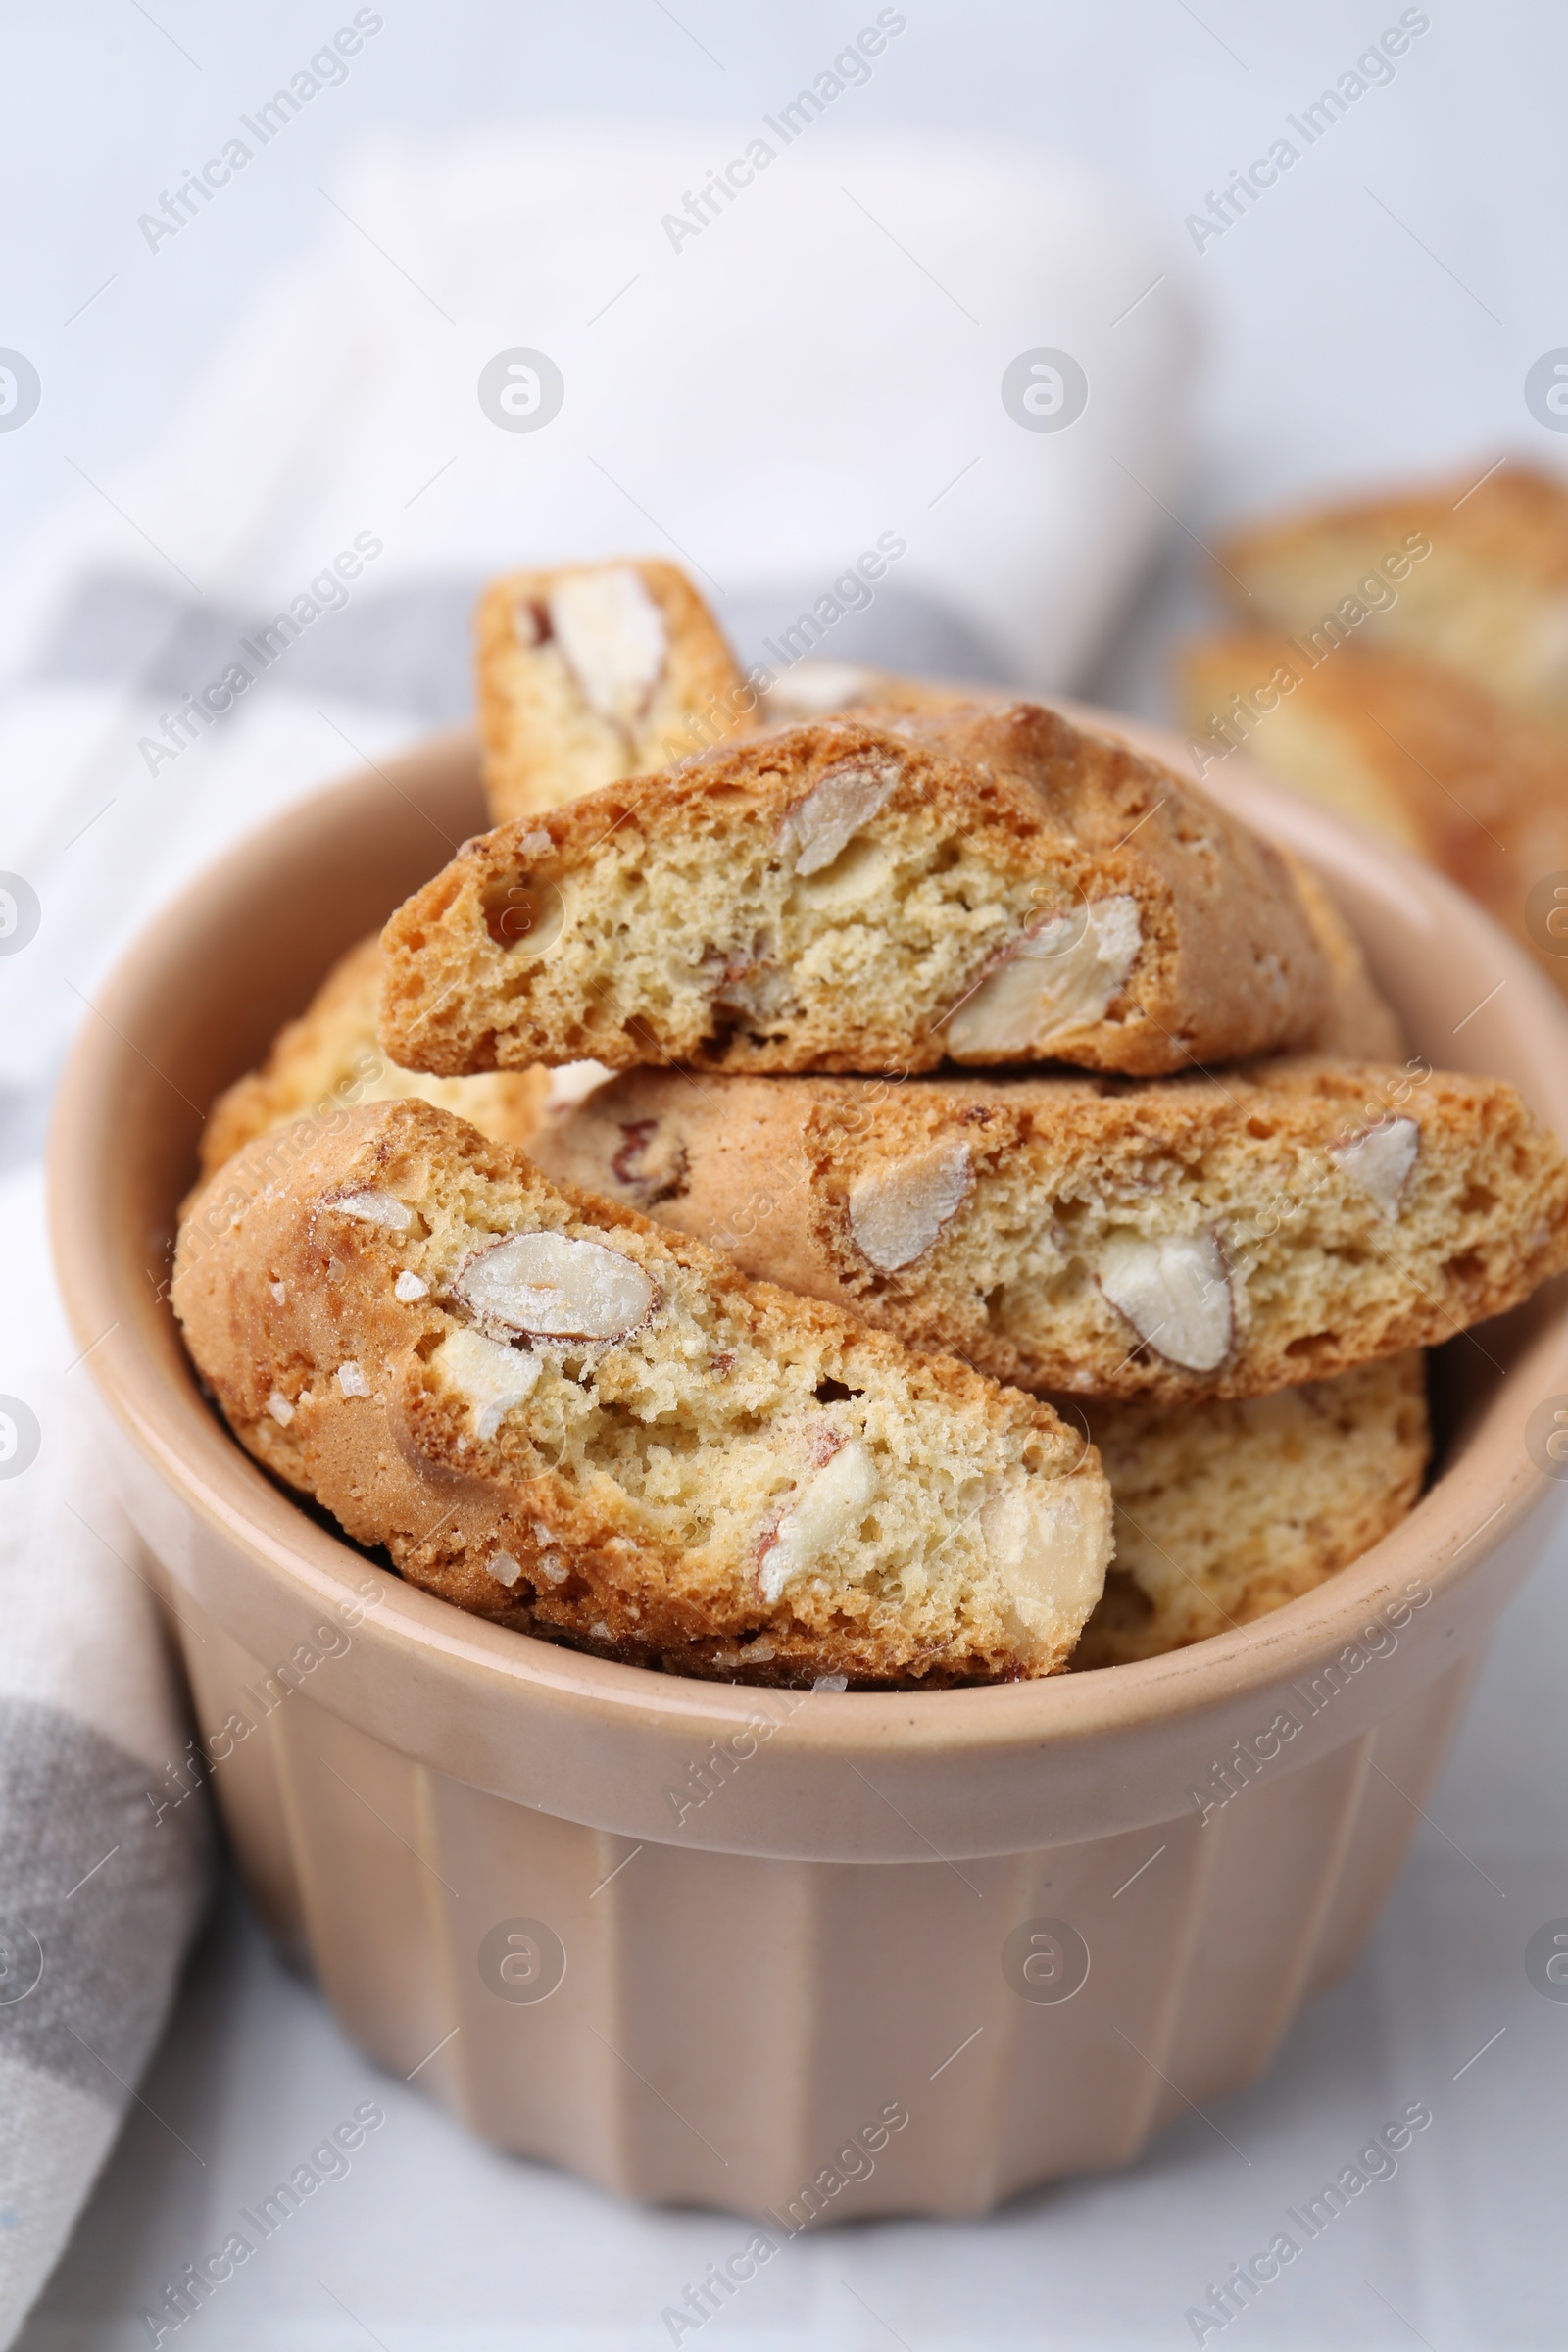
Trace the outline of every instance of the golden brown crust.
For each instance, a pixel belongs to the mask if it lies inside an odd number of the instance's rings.
[[[381,970],[380,939],[374,934],[349,951],[332,968],[304,1012],[281,1028],[261,1067],[233,1083],[214,1102],[199,1143],[200,1170],[207,1177],[259,1135],[305,1117],[324,1118],[358,1102],[416,1097],[464,1117],[496,1140],[522,1144],[534,1134],[545,1114],[551,1076],[543,1067],[453,1080],[400,1068],[383,1054],[375,1033]]]
[[[1109,1498],[1094,1452],[1047,1407],[944,1358],[918,1356],[833,1307],[744,1280],[735,1264],[617,1204],[550,1186],[523,1154],[418,1102],[346,1111],[336,1133],[302,1148],[295,1129],[264,1137],[213,1178],[182,1221],[173,1296],[191,1353],[240,1443],[288,1484],[318,1498],[358,1543],[384,1546],[406,1577],[496,1622],[670,1670],[766,1683],[833,1675],[926,1684],[1059,1671],[1099,1592],[1109,1548]],[[644,1301],[600,1341],[516,1337],[466,1284],[492,1245],[523,1235],[609,1265]],[[819,1493],[846,1469],[861,1482],[836,1502]],[[770,1562],[796,1564],[769,1591]]]
[[[475,613],[477,697],[485,789],[496,823],[548,810],[614,780],[693,757],[713,742],[754,729],[758,692],[743,681],[726,643],[703,598],[679,568],[655,558],[516,571],[489,584]],[[665,665],[643,710],[618,723],[595,710],[581,681],[564,660],[550,620],[551,600],[562,584],[617,572],[634,574],[662,616],[668,646]]]
[[[1346,646],[1315,666],[1286,638],[1241,633],[1194,645],[1183,660],[1183,691],[1190,727],[1200,738],[1224,715],[1238,734],[1247,727],[1247,753],[1297,787],[1369,825],[1439,867],[1482,902],[1533,956],[1556,986],[1568,993],[1568,958],[1544,953],[1526,916],[1530,891],[1544,877],[1568,870],[1568,750],[1553,731],[1516,713],[1461,675],[1410,655]],[[1255,700],[1259,688],[1276,701],[1264,710]]]
[[[387,924],[381,1037],[397,1060],[447,1074],[591,1057],[617,1069],[658,1060],[730,1071],[930,1069],[945,1055],[977,1065],[1048,1057],[1149,1074],[1228,1059],[1312,1039],[1330,1007],[1331,966],[1284,858],[1169,771],[1035,705],[1004,710],[821,720],[726,748],[681,771],[638,779],[473,842]],[[863,812],[833,830],[819,813],[845,792]],[[1021,982],[1034,993],[1024,1013],[997,997]]]
[[[1391,1062],[1404,1057],[1407,1043],[1400,1018],[1376,988],[1356,935],[1335,906],[1320,878],[1303,860],[1285,854],[1316,936],[1328,959],[1331,973],[1331,1001],[1325,1014],[1303,1050],[1316,1054],[1337,1056],[1358,1061]]]
[[[1074,1655],[1074,1669],[1096,1668],[1157,1655],[1247,1624],[1298,1596],[1364,1554],[1407,1514],[1419,1496],[1431,1448],[1423,1358],[1412,1351],[1266,1397],[1165,1408],[1137,1404],[1091,1404],[1086,1417],[1110,1481],[1116,1510],[1117,1563]]]
[[[1231,536],[1220,548],[1219,585],[1250,621],[1271,623],[1310,643],[1310,635],[1407,650],[1452,667],[1506,703],[1561,731],[1568,723],[1568,487],[1544,472],[1512,463],[1489,474],[1479,463],[1471,472],[1366,499],[1316,507],[1260,522]]]
[[[603,1087],[537,1150],[552,1174],[635,1203],[662,1221],[733,1250],[740,1264],[1030,1389],[1168,1401],[1266,1394],[1444,1338],[1515,1304],[1568,1262],[1568,1160],[1507,1084],[1486,1078],[1303,1057],[1254,1064],[1245,1071],[1146,1083],[1087,1077],[924,1079],[902,1083],[807,1078],[690,1081],[645,1070]],[[1229,1291],[1229,1323],[1198,1321],[1215,1344],[1172,1362],[1110,1300],[1112,1255],[1126,1240],[1208,1250],[1208,1235]],[[1376,1128],[1371,1158],[1393,1152],[1394,1202],[1367,1189],[1369,1155],[1334,1156]]]

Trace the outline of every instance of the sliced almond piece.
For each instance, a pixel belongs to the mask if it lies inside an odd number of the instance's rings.
[[[1419,1152],[1421,1138],[1420,1123],[1406,1116],[1383,1120],[1343,1144],[1329,1147],[1329,1154],[1356,1189],[1371,1199],[1385,1217],[1395,1222],[1400,1217],[1403,1195]]]
[[[1086,1478],[1069,1480],[1049,1490],[1019,1477],[984,1507],[979,1518],[986,1548],[1021,1624],[1041,1649],[1056,1650],[1071,1643],[1101,1594],[1113,1549],[1110,1501],[1102,1482]]]
[[[474,1434],[482,1441],[492,1438],[508,1413],[530,1396],[543,1369],[540,1358],[466,1329],[450,1333],[429,1360],[440,1378],[463,1396],[470,1407]]]
[[[662,612],[636,570],[621,566],[569,575],[555,588],[548,605],[550,624],[564,657],[591,709],[605,721],[628,734],[646,715],[667,662],[667,633]]]
[[[380,1189],[365,1189],[342,1195],[328,1204],[337,1213],[395,1232],[407,1231],[413,1224],[413,1213],[405,1202],[392,1194]]]
[[[871,1454],[860,1441],[851,1439],[840,1446],[829,1460],[806,1485],[794,1506],[782,1517],[762,1552],[758,1566],[758,1583],[763,1600],[776,1602],[791,1579],[811,1569],[858,1524],[878,1491],[878,1478]]]
[[[480,1323],[494,1324],[530,1337],[600,1342],[623,1340],[647,1322],[657,1300],[654,1283],[631,1259],[597,1243],[543,1230],[514,1235],[483,1250],[465,1266],[452,1288]]]
[[[599,1086],[615,1074],[595,1060],[582,1060],[550,1069],[545,1117],[554,1121],[564,1120]]]
[[[849,761],[826,771],[785,819],[781,839],[795,848],[795,873],[806,878],[833,864],[855,834],[878,814],[900,780],[901,766],[894,759],[872,762]]]
[[[877,682],[878,673],[860,665],[823,660],[803,662],[776,679],[763,698],[763,716],[768,723],[792,723],[840,710],[867,698]]]
[[[1234,1334],[1234,1310],[1228,1272],[1215,1236],[1205,1229],[1191,1235],[1158,1240],[1130,1235],[1114,1237],[1102,1248],[1095,1273],[1102,1294],[1139,1336],[1166,1360],[1190,1371],[1206,1372],[1216,1369],[1230,1352]]]
[[[1128,894],[1095,901],[1085,908],[1053,916],[1026,935],[953,1015],[948,1027],[948,1051],[957,1059],[1041,1051],[1098,1022],[1126,982],[1143,941],[1138,902]]]
[[[951,1140],[935,1143],[927,1151],[861,1176],[850,1188],[847,1206],[852,1233],[864,1257],[881,1270],[892,1272],[915,1262],[930,1250],[965,1200],[973,1186],[972,1158],[968,1144]]]

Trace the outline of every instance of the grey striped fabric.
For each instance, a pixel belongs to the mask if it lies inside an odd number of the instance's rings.
[[[472,611],[483,580],[478,575],[425,578],[364,594],[291,646],[277,683],[302,702],[323,697],[369,707],[427,725],[455,725],[471,717]],[[184,597],[177,588],[128,572],[97,571],[79,577],[46,624],[27,667],[28,681],[40,685],[113,686],[175,706],[201,679],[220,676],[234,660],[260,670],[255,638],[272,614]],[[971,623],[927,595],[890,578],[863,609],[846,611],[815,649],[831,659],[931,674],[1001,681],[1006,674],[996,650]],[[737,593],[726,601],[722,618],[743,665],[781,666],[767,642],[810,613],[823,582],[805,579]]]
[[[147,1767],[72,1713],[27,1698],[0,1699],[0,2060],[20,2061],[117,2109],[144,2064],[166,2013],[172,1974],[205,1886],[209,1844],[207,1811],[197,1800],[157,1811]]]
[[[29,1168],[0,1182],[0,1291],[11,1308],[0,1328],[0,2347],[11,2342],[63,2247],[166,2020],[190,1936],[207,1898],[212,1832],[204,1789],[174,1804],[186,1733],[182,1704],[137,1539],[117,1500],[108,1465],[112,1440],[52,1293],[38,1171]]]

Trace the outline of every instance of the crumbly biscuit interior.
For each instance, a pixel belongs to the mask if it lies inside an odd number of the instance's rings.
[[[1238,1393],[1298,1382],[1409,1343],[1411,1318],[1438,1319],[1432,1340],[1519,1296],[1562,1260],[1568,1202],[1561,1152],[1506,1091],[1459,1078],[1309,1063],[1273,1065],[1273,1084],[1197,1080],[1127,1092],[1129,1100],[1189,1097],[1191,1121],[1098,1120],[1082,1107],[1092,1082],[1063,1082],[1058,1122],[1044,1101],[1026,1143],[990,1160],[984,1178],[934,1242],[923,1267],[927,1297],[950,1301],[971,1332],[1019,1352],[1004,1373],[1089,1393],[1105,1389],[1109,1362],[1128,1389],[1164,1387],[1184,1322],[1200,1335],[1210,1298],[1176,1297],[1163,1329],[1121,1313],[1112,1262],[1132,1243],[1153,1251],[1215,1247],[1233,1342],[1213,1362],[1193,1367],[1192,1393]],[[838,1253],[846,1278],[863,1293],[894,1291],[862,1262],[844,1232]],[[979,1353],[956,1325],[944,1327],[947,1343]],[[1256,1373],[1233,1386],[1229,1374],[1250,1359]]]
[[[321,1198],[310,1216],[318,1274],[290,1261],[255,1269],[266,1285],[296,1293],[311,1334],[267,1396],[254,1393],[240,1408],[253,1447],[294,1484],[313,1487],[314,1415],[383,1404],[426,1462],[482,1479],[511,1494],[544,1481],[536,1540],[508,1557],[546,1580],[592,1525],[602,1543],[656,1554],[662,1572],[732,1630],[763,1622],[775,1606],[808,1625],[888,1633],[904,1659],[962,1645],[1010,1650],[1036,1672],[1061,1664],[1099,1592],[1109,1548],[1106,1490],[1079,1433],[954,1365],[927,1365],[779,1294],[719,1283],[637,1220],[606,1228],[529,1172],[506,1173],[470,1153],[425,1150]],[[554,1330],[524,1336],[497,1319],[495,1299],[511,1296]],[[533,1287],[517,1294],[513,1266],[519,1237],[554,1237],[532,1246]],[[569,1336],[573,1316],[600,1338]]]
[[[832,854],[816,864],[789,829],[720,828],[695,808],[691,822],[652,840],[632,824],[609,833],[583,873],[556,872],[543,835],[538,865],[488,886],[483,924],[446,924],[428,939],[427,967],[401,978],[397,1032],[425,1062],[441,1064],[448,1035],[460,1059],[478,1050],[505,1060],[596,1058],[615,1066],[673,1054],[745,1064],[749,1050],[787,1050],[797,1061],[837,1065],[851,1006],[854,1030],[933,1062],[951,1044],[944,1031],[997,956],[1056,918],[1072,927],[1071,940],[1047,939],[1028,971],[1048,990],[1089,931],[1093,866],[1064,845],[1055,858],[999,862],[997,842],[977,843],[955,814],[939,830],[917,807],[874,813],[827,844]],[[1122,976],[1113,974],[1054,1042],[1068,1047],[1076,1030],[1115,1017]]]

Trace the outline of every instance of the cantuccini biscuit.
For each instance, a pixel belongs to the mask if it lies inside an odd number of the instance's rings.
[[[550,1098],[551,1072],[539,1067],[458,1079],[440,1079],[394,1064],[379,1047],[375,1031],[381,970],[379,939],[374,934],[348,952],[332,968],[303,1014],[283,1027],[261,1067],[236,1081],[214,1102],[198,1146],[201,1171],[208,1176],[256,1137],[306,1117],[329,1115],[356,1103],[416,1097],[463,1116],[486,1134],[505,1142],[525,1143],[538,1128]]]
[[[740,1265],[1031,1389],[1165,1400],[1260,1395],[1446,1337],[1515,1304],[1568,1262],[1568,1160],[1507,1084],[1489,1078],[1287,1056],[1238,1071],[1143,1083],[1086,1076],[894,1080],[702,1079],[645,1069],[606,1084],[536,1150],[547,1168],[734,1251]]]
[[[1543,879],[1568,870],[1568,748],[1553,730],[1511,710],[1458,672],[1407,654],[1345,647],[1315,666],[1291,640],[1256,633],[1238,634],[1195,644],[1182,661],[1184,701],[1193,737],[1222,746],[1220,730],[1245,741],[1248,755],[1304,792],[1356,818],[1440,867],[1480,900],[1534,956],[1556,986],[1568,992],[1568,957],[1546,954],[1527,917],[1530,893]]]
[[[1339,505],[1317,507],[1243,529],[1221,544],[1217,583],[1250,621],[1272,624],[1298,638],[1308,655],[1365,642],[1421,654],[1466,674],[1497,698],[1560,730],[1568,729],[1568,487],[1548,474],[1512,463],[1484,477],[1480,464],[1470,473]]]
[[[725,640],[701,597],[679,568],[654,558],[513,572],[489,585],[476,611],[478,714],[486,794],[496,822],[550,809],[615,780],[690,759],[712,744],[755,727],[758,688],[742,679]]]
[[[1108,1493],[1094,1450],[1049,1407],[944,1358],[918,1356],[834,1308],[743,1279],[733,1261],[612,1203],[552,1186],[524,1155],[425,1103],[405,1101],[348,1112],[339,1131],[247,1192],[242,1152],[183,1219],[172,1297],[193,1357],[239,1441],[281,1480],[320,1501],[359,1544],[384,1546],[405,1577],[483,1616],[622,1659],[728,1679],[946,1682],[1059,1671],[1100,1593],[1110,1549]]]
[[[930,1069],[943,1057],[978,1065],[1050,1058],[1150,1075],[1311,1041],[1331,1005],[1333,969],[1284,858],[1170,771],[1036,705],[820,721],[730,746],[680,771],[632,781],[472,842],[388,922],[380,1038],[394,1059],[445,1075],[593,1057],[614,1068],[662,1060],[735,1071]]]
[[[1170,1407],[1095,1402],[1082,1409],[1112,1487],[1117,1559],[1072,1661],[1075,1669],[1105,1666],[1154,1656],[1247,1624],[1309,1591],[1358,1557],[1400,1522],[1419,1497],[1431,1447],[1423,1357],[1413,1350],[1262,1397]]]

